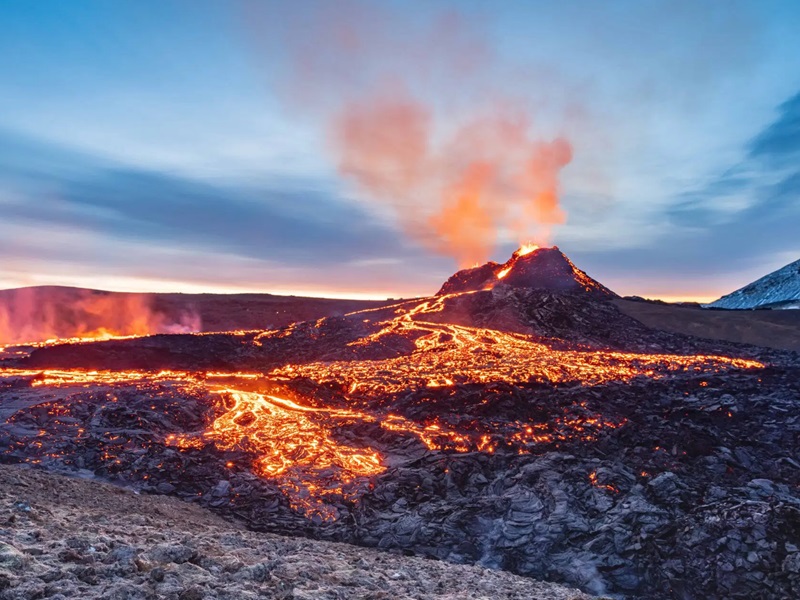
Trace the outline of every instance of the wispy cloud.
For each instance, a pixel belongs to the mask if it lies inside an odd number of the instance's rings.
[[[740,160],[712,179],[679,196],[665,211],[664,218],[670,225],[668,235],[656,238],[636,251],[619,251],[595,253],[586,260],[602,265],[613,265],[617,275],[628,269],[644,273],[644,279],[674,280],[679,277],[699,280],[725,276],[739,272],[744,284],[751,274],[762,274],[787,262],[787,257],[800,255],[800,164],[797,160],[800,155],[800,93],[778,106],[778,117],[744,145]]]
[[[410,265],[422,258],[418,250],[406,246],[393,229],[334,191],[324,192],[310,185],[305,189],[295,181],[268,187],[243,187],[214,185],[161,172],[132,168],[0,131],[0,204],[4,215],[0,257],[7,263],[25,264],[25,259],[57,262],[71,261],[88,269],[103,270],[124,265],[129,273],[160,271],[146,265],[133,265],[116,251],[121,247],[145,261],[158,263],[158,252],[174,270],[159,275],[179,281],[190,273],[196,280],[203,265],[214,266],[218,279],[233,286],[288,289],[288,273],[305,288],[368,288],[370,280],[391,291],[391,282],[376,272],[391,267],[410,275],[396,259],[404,256]],[[221,273],[220,257],[227,257],[233,272]],[[261,286],[252,280],[255,265],[262,269]],[[193,253],[200,264],[185,268]],[[411,287],[422,279],[411,276]],[[349,262],[351,273],[342,271]],[[357,280],[367,274],[367,282]]]
[[[115,236],[234,251],[256,258],[272,257],[283,252],[287,263],[313,261],[325,263],[349,260],[362,255],[364,248],[372,248],[376,254],[399,251],[395,235],[357,207],[335,196],[310,189],[305,191],[288,188],[246,189],[217,186],[162,173],[91,162],[91,157],[51,149],[28,144],[23,155],[5,141],[6,152],[0,158],[0,170],[11,171],[4,156],[25,157],[25,164],[10,165],[15,171],[6,178],[6,188],[15,192],[5,194],[4,217],[6,221],[23,221],[77,228]]]

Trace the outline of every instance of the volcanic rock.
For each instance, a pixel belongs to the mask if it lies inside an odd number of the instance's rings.
[[[502,265],[494,262],[490,262],[478,267],[459,271],[448,279],[439,291],[439,295],[489,289],[501,284],[506,286],[562,292],[579,292],[586,293],[599,297],[617,297],[614,293],[579,269],[556,247],[549,248],[521,249],[516,251],[508,261]]]
[[[477,563],[535,577],[560,580],[596,594],[612,592],[628,597],[698,599],[747,598],[782,599],[800,592],[797,550],[800,521],[799,472],[792,441],[800,429],[800,377],[796,366],[787,365],[736,374],[687,375],[667,381],[642,380],[598,386],[453,385],[439,390],[409,389],[391,400],[391,411],[422,422],[434,414],[461,431],[487,422],[512,424],[519,419],[532,419],[556,433],[561,422],[585,422],[584,436],[544,438],[521,453],[501,446],[495,453],[431,451],[418,440],[383,433],[372,442],[392,456],[393,466],[374,478],[358,502],[330,495],[338,520],[313,519],[292,508],[275,481],[256,476],[248,470],[247,454],[241,451],[222,452],[212,447],[176,449],[162,442],[168,432],[195,431],[215,410],[209,398],[167,388],[108,388],[126,409],[124,422],[115,421],[118,411],[105,393],[77,392],[60,403],[42,406],[60,416],[50,421],[47,409],[22,410],[4,427],[13,440],[4,461],[31,461],[49,469],[67,469],[80,458],[90,474],[153,493],[170,486],[172,494],[212,508],[257,530],[343,541],[456,562]],[[138,557],[145,570],[198,564],[194,546],[180,537],[157,541]],[[72,536],[60,561],[83,568],[74,576],[102,581],[105,557],[86,564],[93,541]],[[16,494],[8,508],[22,521],[42,510],[29,496]],[[350,444],[378,434],[369,423],[348,426]],[[118,570],[131,563],[127,547],[114,556]],[[593,431],[587,425],[597,420],[627,424]],[[249,582],[268,576],[256,568],[240,576]],[[309,396],[323,398],[321,385]],[[30,547],[34,539],[24,539],[20,548]],[[73,433],[76,427],[84,431],[79,441]]]
[[[15,497],[24,496],[34,505],[35,511],[48,515],[47,527],[27,516],[2,524],[0,539],[26,546],[24,561],[10,543],[0,542],[0,555],[14,557],[0,565],[0,599],[9,600],[49,597],[99,599],[161,598],[196,600],[204,598],[231,598],[253,600],[259,598],[411,600],[421,598],[452,600],[459,598],[492,599],[589,600],[589,596],[568,588],[477,566],[458,565],[390,554],[348,545],[286,537],[247,531],[239,524],[222,519],[197,506],[166,497],[140,495],[102,483],[69,478],[18,467],[1,466],[0,471],[0,519],[7,520]],[[64,562],[59,555],[78,543],[96,560],[93,566]]]
[[[497,275],[502,269],[504,265],[491,261],[482,265],[460,270],[447,279],[437,294],[438,295],[456,293],[468,291],[489,289],[494,286],[497,281]]]
[[[12,545],[0,541],[0,569],[12,570],[12,571],[21,569],[26,564],[26,559],[25,555]]]

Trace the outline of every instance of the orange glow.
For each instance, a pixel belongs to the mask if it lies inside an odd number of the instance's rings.
[[[337,442],[332,436],[332,429],[327,420],[339,427],[355,420],[362,420],[365,416],[354,412],[311,408],[281,397],[231,389],[218,390],[222,397],[220,404],[225,411],[212,422],[208,430],[198,437],[176,436],[166,441],[178,447],[201,447],[210,442],[223,450],[241,449],[255,454],[254,471],[263,477],[276,480],[294,508],[329,519],[337,517],[335,509],[325,505],[324,500],[329,495],[341,495],[350,500],[356,500],[356,489],[349,485],[354,479],[372,476],[384,470],[379,453],[368,448],[356,448]]]
[[[436,249],[445,254],[458,256],[459,268],[480,262],[488,256],[494,243],[495,227],[493,216],[485,198],[487,188],[492,178],[494,169],[492,165],[482,162],[475,162],[466,167],[456,183],[445,190],[440,212],[432,216],[428,222],[437,236]]]
[[[538,245],[530,243],[527,243],[520,246],[513,254],[519,257],[524,256],[533,252],[539,249]]]
[[[8,290],[0,304],[0,343],[11,344],[48,341],[67,340],[71,343],[89,340],[105,340],[117,337],[139,336],[155,333],[184,333],[199,330],[201,324],[198,315],[186,313],[174,319],[154,309],[152,294],[113,294],[84,289],[43,287]]]
[[[528,243],[520,246],[513,254],[502,270],[498,272],[497,277],[499,279],[503,279],[512,269],[518,259],[532,253],[540,248],[537,244]]]
[[[607,484],[599,484],[598,479],[597,473],[594,471],[589,474],[589,479],[592,486],[614,493],[618,493],[620,491],[615,486]]]
[[[521,454],[536,445],[572,438],[592,441],[602,429],[619,427],[625,424],[604,420],[599,417],[555,418],[555,429],[545,424],[516,422],[483,426],[477,429],[460,431],[434,420],[426,424],[417,423],[395,414],[364,410],[319,408],[303,402],[274,395],[228,387],[232,382],[241,387],[252,385],[269,386],[269,377],[251,373],[189,372],[164,370],[158,371],[29,370],[2,368],[0,378],[28,378],[33,387],[96,389],[109,386],[134,386],[143,392],[172,385],[187,393],[211,392],[215,415],[203,432],[168,434],[164,442],[184,452],[200,450],[211,443],[221,450],[243,450],[254,455],[253,468],[256,474],[276,482],[296,510],[330,520],[338,517],[337,511],[325,502],[330,497],[340,496],[350,501],[357,501],[369,477],[382,473],[386,469],[381,453],[367,445],[355,446],[337,441],[335,432],[355,423],[376,423],[383,429],[416,438],[430,450],[465,452],[476,450],[492,453],[502,446],[514,445]],[[63,413],[63,407],[54,404],[49,412],[54,416]],[[117,460],[112,451],[106,450],[104,460]],[[107,393],[109,403],[117,401],[116,394]],[[223,376],[227,380],[225,386],[217,382]],[[228,461],[225,466],[232,469],[236,464]]]
[[[307,377],[321,384],[337,383],[349,386],[351,396],[374,398],[384,394],[428,386],[430,381],[438,381],[444,371],[448,379],[456,384],[497,382],[526,383],[533,381],[580,382],[586,385],[597,385],[615,381],[628,381],[636,377],[665,378],[676,372],[706,373],[737,368],[757,368],[764,366],[757,361],[719,356],[695,355],[642,354],[603,350],[567,350],[555,349],[527,335],[435,322],[436,314],[442,311],[450,295],[441,295],[417,304],[388,322],[378,323],[381,329],[348,344],[353,347],[379,344],[390,336],[398,335],[413,340],[416,350],[412,354],[380,360],[355,360],[314,362],[290,365],[274,370],[272,375],[286,378]],[[271,337],[289,335],[287,330],[276,332],[266,332],[257,337],[257,344]]]
[[[551,227],[564,222],[565,215],[559,204],[561,170],[572,160],[572,147],[565,139],[557,138],[551,141],[536,139],[524,111],[506,110],[500,104],[487,112],[477,112],[456,125],[450,137],[437,136],[437,110],[401,89],[379,89],[346,103],[331,123],[332,142],[340,172],[355,181],[372,202],[386,204],[401,224],[403,231],[437,252],[453,257],[461,268],[486,261],[502,229],[513,230],[522,240],[533,234],[545,236]]]

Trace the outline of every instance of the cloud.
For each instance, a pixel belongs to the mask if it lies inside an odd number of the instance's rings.
[[[780,106],[780,117],[750,142],[748,149],[748,158],[752,160],[762,159],[772,166],[779,167],[786,166],[789,161],[796,161],[800,156],[800,91]]]
[[[407,295],[434,290],[449,269],[444,260],[433,260],[415,246],[406,243],[389,225],[337,191],[334,185],[308,180],[275,180],[271,185],[215,184],[157,171],[135,168],[0,130],[0,263],[0,280],[9,285],[60,283],[141,290],[156,282],[174,282],[176,288],[185,288],[187,284],[232,289],[314,293],[356,293]]]
[[[751,231],[752,236],[759,236],[757,228],[777,220],[781,221],[795,212],[797,195],[800,191],[800,167],[797,162],[800,152],[800,92],[780,105],[778,118],[750,140],[743,150],[743,159],[709,182],[686,195],[682,202],[672,208],[671,215],[679,223],[712,229],[732,228],[738,231]]]
[[[782,265],[774,263],[800,254],[800,165],[797,161],[800,151],[800,93],[778,106],[778,117],[742,147],[742,159],[711,180],[681,195],[665,212],[664,216],[669,225],[669,233],[634,251],[595,252],[585,257],[589,264],[619,274],[632,269],[644,274],[644,278],[683,279],[714,277],[744,270],[762,270],[761,274]]]
[[[361,257],[366,253],[382,256],[399,254],[404,249],[393,231],[333,192],[297,188],[297,184],[262,188],[219,186],[154,171],[128,168],[62,149],[54,148],[0,133],[0,176],[5,192],[1,200],[5,222],[19,221],[38,224],[42,227],[70,227],[104,235],[227,252],[258,259],[279,257],[286,264],[332,264]]]
[[[454,8],[446,11],[428,7],[413,14],[392,6],[353,0],[306,4],[298,11],[287,10],[278,21],[272,5],[256,5],[249,20],[257,53],[274,58],[271,48],[275,23],[279,22],[288,68],[273,80],[288,112],[316,125],[328,141],[323,147],[340,174],[375,212],[389,215],[410,240],[465,267],[489,259],[501,238],[512,235],[520,242],[534,240],[545,243],[554,227],[564,223],[567,216],[561,205],[561,172],[572,160],[574,149],[562,131],[564,122],[543,127],[541,110],[535,108],[552,98],[549,86],[518,87],[516,75],[528,64],[496,51],[494,40],[485,24]],[[567,104],[578,105],[577,97]]]

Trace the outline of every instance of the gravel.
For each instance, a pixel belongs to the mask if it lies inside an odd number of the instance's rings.
[[[69,478],[18,466],[0,466],[0,599],[69,598],[140,599],[159,598],[179,600],[268,598],[321,600],[326,599],[496,599],[583,600],[591,597],[563,586],[541,582],[499,571],[393,554],[347,545],[245,531],[241,525],[224,520],[201,507],[169,497],[144,495],[96,481]]]

